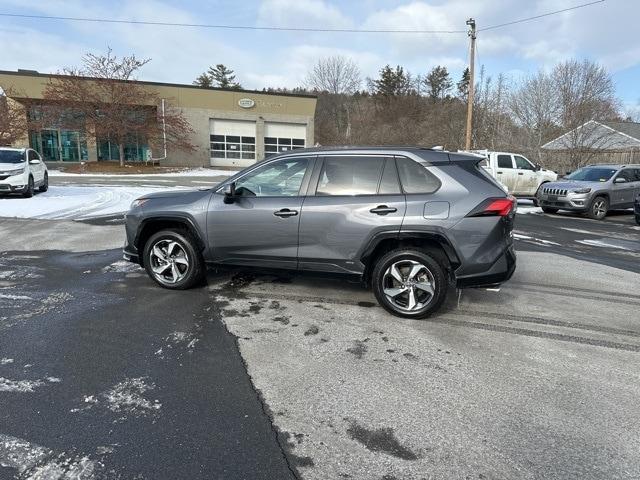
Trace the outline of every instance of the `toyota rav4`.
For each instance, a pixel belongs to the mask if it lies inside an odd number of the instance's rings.
[[[495,286],[509,279],[515,268],[512,232],[516,203],[478,163],[482,159],[474,155],[419,148],[367,147],[300,149],[270,158],[252,166],[210,189],[194,191],[172,191],[146,195],[134,201],[126,217],[126,241],[124,257],[143,266],[154,281],[164,288],[186,289],[202,281],[207,263],[359,275],[371,287],[380,305],[394,315],[421,319],[436,311],[442,304],[450,286],[466,287]]]

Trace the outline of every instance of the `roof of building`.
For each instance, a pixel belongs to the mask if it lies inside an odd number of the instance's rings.
[[[254,94],[297,97],[310,98],[317,98],[317,95],[303,93],[279,92],[243,89],[237,89],[214,87],[202,87],[197,85],[161,82],[139,80],[129,80],[136,83],[148,85],[196,89],[201,90],[221,91],[230,92],[238,92]],[[0,74],[6,75],[25,76],[49,78],[63,78],[70,75],[59,74],[41,73],[35,70],[25,69],[19,69],[16,71],[10,71],[0,70]],[[80,78],[91,80],[101,80],[96,77],[81,76]],[[124,82],[128,80],[120,80]]]
[[[605,125],[617,131],[634,138],[640,140],[640,123],[632,122],[619,122],[603,121],[598,123],[600,123]]]
[[[541,148],[549,150],[563,150],[575,148],[582,148],[607,151],[634,149],[640,148],[640,123],[629,122],[599,121],[591,120],[544,144]]]

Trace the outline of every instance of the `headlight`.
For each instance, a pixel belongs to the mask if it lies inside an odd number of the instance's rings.
[[[574,193],[581,194],[585,194],[591,192],[591,188],[579,188],[575,189],[570,190]]]
[[[25,172],[25,168],[24,167],[22,168],[1,172],[5,175],[7,175],[11,176],[23,174]]]
[[[133,201],[130,207],[130,209],[133,209],[141,206],[149,200],[147,199],[137,199]]]

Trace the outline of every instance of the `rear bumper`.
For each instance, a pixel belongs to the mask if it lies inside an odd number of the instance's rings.
[[[456,279],[456,284],[458,288],[482,287],[492,287],[497,286],[509,280],[512,276],[516,267],[516,254],[513,245],[509,245],[506,250],[502,253],[489,269],[484,272],[465,276],[458,276]]]

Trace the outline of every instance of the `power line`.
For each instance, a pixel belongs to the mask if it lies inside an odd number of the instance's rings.
[[[199,28],[222,29],[253,30],[282,31],[317,32],[358,33],[399,33],[422,34],[455,34],[466,33],[466,30],[406,30],[384,29],[345,29],[329,28],[295,27],[259,26],[237,25],[215,24],[203,24],[181,23],[149,21],[124,20],[95,18],[69,17],[38,15],[18,14],[4,13],[0,12],[0,16],[7,17],[52,20],[59,20],[83,22],[125,24],[159,26],[192,27]]]
[[[338,33],[389,33],[412,34],[461,34],[468,32],[465,30],[454,30],[446,29],[422,30],[376,29],[319,28],[309,27],[290,27],[210,24],[185,23],[133,20],[125,20],[97,18],[19,14],[0,12],[0,17],[20,18],[46,20],[57,20],[83,22],[159,26],[240,30],[284,31],[301,32]],[[598,0],[559,10],[478,29],[478,31],[485,31],[526,22],[604,2],[606,0]]]
[[[478,31],[485,31],[512,25],[526,22],[557,14],[589,6],[596,4],[605,2],[605,0],[597,0],[591,2],[559,10],[538,15],[508,22],[500,24],[493,25],[488,27],[478,29]]]

